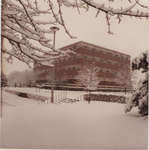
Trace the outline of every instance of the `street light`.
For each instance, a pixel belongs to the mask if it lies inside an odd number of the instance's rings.
[[[53,33],[54,37],[53,38],[53,47],[55,51],[55,42],[56,32],[60,29],[58,27],[54,26],[53,26],[50,28]]]
[[[54,26],[53,26],[50,28],[53,33],[53,48],[55,51],[55,44],[56,32],[60,29],[58,27]],[[51,92],[51,103],[55,102],[54,101],[54,85],[52,85]],[[55,85],[55,81],[56,69],[56,65],[54,65],[54,72],[53,70],[54,77],[54,81],[53,79]]]

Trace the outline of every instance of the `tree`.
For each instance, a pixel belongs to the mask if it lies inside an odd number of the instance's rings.
[[[105,14],[105,18],[108,28],[108,33],[112,33],[110,26],[110,22],[111,18],[117,18],[119,23],[120,23],[124,15],[125,16],[139,18],[149,18],[149,11],[148,2],[144,3],[140,0],[130,0],[126,1],[120,0],[105,0],[101,1],[95,0],[43,0],[45,1],[37,0],[31,0],[33,1],[27,0],[2,0],[2,43],[7,40],[7,47],[2,45],[2,52],[8,54],[8,59],[10,62],[14,56],[21,61],[25,62],[28,65],[35,62],[40,63],[44,60],[49,66],[53,61],[59,57],[65,57],[72,52],[70,50],[63,52],[55,49],[52,43],[52,39],[51,34],[53,34],[52,30],[48,29],[52,26],[55,25],[62,27],[66,33],[70,38],[74,38],[69,31],[65,23],[65,20],[63,16],[63,9],[66,7],[70,7],[77,8],[79,14],[81,9],[85,9],[87,12],[91,8],[97,10],[96,17],[101,14]],[[43,16],[46,16],[46,20],[43,20]]]
[[[134,60],[132,63],[132,68],[133,70],[137,70],[142,69],[142,72],[147,72],[148,70],[149,65],[148,67],[149,57],[148,56],[149,52],[147,51],[143,53],[139,56],[141,57],[138,57],[135,59]]]
[[[99,68],[95,67],[94,63],[92,63],[85,66],[83,66],[83,68],[79,71],[77,77],[76,75],[76,80],[87,90],[89,94],[87,95],[89,96],[88,100],[89,104],[91,99],[90,98],[91,91],[96,90],[97,90],[100,80],[98,76],[98,69]]]
[[[133,60],[132,65],[133,73],[135,74],[136,80],[134,79],[133,81],[135,90],[132,95],[130,99],[131,100],[128,100],[126,107],[125,112],[129,112],[134,107],[138,107],[139,111],[140,114],[144,116],[144,115],[148,115],[148,73],[149,65],[148,67],[149,61],[148,52],[144,52],[144,53],[140,55],[140,56]],[[135,71],[138,70],[137,72]],[[136,83],[137,80],[137,85]],[[138,80],[139,78],[139,82]]]
[[[80,82],[79,83],[85,87],[85,89],[89,90],[87,91],[96,90],[98,88],[99,80],[100,82],[98,75],[98,68],[94,66],[93,62],[92,64],[88,64],[87,66],[83,66],[83,68],[79,71],[77,77],[76,75],[76,79]]]

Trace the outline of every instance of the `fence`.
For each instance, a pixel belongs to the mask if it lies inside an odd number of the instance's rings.
[[[16,95],[20,96],[24,96],[25,95],[24,93],[28,94],[27,95],[27,99],[28,98],[39,100],[42,102],[50,103],[51,101],[51,89],[45,89],[41,88],[37,87],[39,88],[35,87],[37,88],[14,88],[10,89],[12,88],[9,89],[13,91],[11,93],[15,92],[17,91]],[[67,90],[69,89],[65,90],[56,90],[55,88],[54,93],[54,103],[72,103],[80,101],[84,101],[85,99],[84,100],[84,95],[88,93],[85,91]],[[111,93],[109,92],[100,92],[100,94],[105,94],[105,93],[109,95]],[[93,93],[97,95],[99,94],[99,91],[96,92],[98,93],[94,92]],[[113,93],[115,94],[111,94],[113,95],[117,95],[117,92]],[[19,94],[18,93],[18,92],[22,94],[21,95]],[[125,94],[124,92],[123,95]]]

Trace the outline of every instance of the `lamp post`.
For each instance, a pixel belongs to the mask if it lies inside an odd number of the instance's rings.
[[[55,80],[56,70],[56,66],[54,63],[53,69],[54,67],[53,73],[53,77],[54,75],[53,80],[53,84],[51,90],[51,103],[54,103],[54,88]],[[58,27],[54,26],[53,26],[50,28],[53,33],[53,47],[55,51],[55,44],[56,32],[60,29]]]

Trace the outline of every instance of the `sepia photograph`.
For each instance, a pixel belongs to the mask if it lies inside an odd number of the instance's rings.
[[[109,150],[148,150],[148,88],[149,54],[149,0],[1,0],[1,68],[0,66],[1,78],[0,107],[0,149],[64,149]]]

